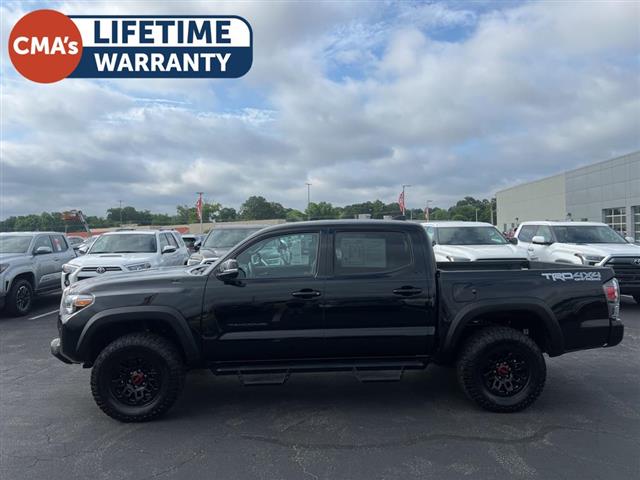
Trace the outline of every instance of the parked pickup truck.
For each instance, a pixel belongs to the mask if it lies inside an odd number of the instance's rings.
[[[96,403],[107,415],[122,421],[146,421],[167,412],[183,387],[186,369],[209,368],[216,374],[236,374],[245,382],[284,382],[292,372],[352,370],[361,380],[399,379],[405,369],[424,369],[430,362],[445,364],[456,362],[458,379],[465,394],[482,407],[495,412],[514,412],[529,406],[541,394],[547,374],[543,352],[552,357],[571,351],[617,345],[623,337],[623,326],[619,318],[619,290],[611,268],[512,261],[435,264],[432,246],[422,225],[398,221],[323,221],[278,225],[260,231],[241,242],[215,264],[106,276],[77,283],[63,291],[58,324],[59,336],[51,342],[52,355],[65,362],[92,367],[91,387]]]
[[[10,314],[20,316],[28,314],[31,309],[35,295],[49,293],[60,289],[60,282],[62,265],[76,256],[74,250],[68,243],[63,233],[55,232],[7,232],[0,234],[0,308],[4,305]]]
[[[620,285],[621,293],[631,295],[640,305],[640,245],[633,244],[633,238],[629,237],[625,238],[606,224],[597,222],[559,222],[544,221],[540,222],[525,222],[520,225],[515,235],[521,248],[526,249],[529,259],[536,261],[591,265],[611,267]]]

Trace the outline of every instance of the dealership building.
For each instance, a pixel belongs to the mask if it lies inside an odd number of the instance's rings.
[[[549,177],[515,186],[496,193],[497,207],[497,227],[505,231],[510,230],[525,221],[546,220],[597,221],[606,223],[619,232],[640,242],[640,151],[568,171]]]

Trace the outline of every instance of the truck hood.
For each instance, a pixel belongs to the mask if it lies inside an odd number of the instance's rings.
[[[22,253],[3,253],[5,254],[0,254],[0,263],[6,263],[12,261],[19,260],[23,260],[29,257],[27,256],[29,255]]]
[[[190,257],[192,264],[195,264],[195,262],[200,262],[215,258],[215,260],[227,254],[231,249],[229,248],[217,248],[213,249],[209,248],[202,248],[197,252],[193,253]]]
[[[170,267],[153,268],[148,270],[129,272],[122,272],[90,278],[74,284],[68,287],[70,293],[79,293],[104,290],[125,289],[132,288],[139,289],[144,288],[145,284],[155,285],[164,284],[168,286],[181,279],[187,277],[192,278],[194,275],[190,273],[186,267],[182,266],[174,266]],[[203,282],[206,277],[203,276]]]
[[[222,256],[226,255],[230,250],[230,248],[217,248],[209,249],[211,248],[208,248],[204,249],[200,249],[198,253],[204,257],[205,259],[214,258],[219,258]]]
[[[640,246],[627,243],[625,244],[564,244],[568,249],[575,253],[580,253],[584,254],[601,256],[605,257],[611,255],[636,256],[640,256]]]
[[[465,258],[471,261],[483,259],[525,258],[527,257],[526,252],[512,244],[504,245],[474,245],[464,246],[442,245],[435,245],[434,250],[437,260],[442,261],[447,261],[446,256]]]
[[[106,253],[104,254],[88,254],[72,259],[69,264],[81,267],[118,266],[128,265],[138,263],[149,262],[153,265],[156,259],[156,253],[125,253],[121,254],[111,253]]]

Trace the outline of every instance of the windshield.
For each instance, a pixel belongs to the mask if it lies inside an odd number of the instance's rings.
[[[157,251],[156,240],[155,235],[145,234],[120,234],[116,235],[104,235],[98,238],[94,243],[88,253],[90,254],[113,253],[151,253]]]
[[[486,226],[488,227],[441,227],[437,229],[437,243],[443,245],[503,245],[508,243],[500,232],[494,227]]]
[[[262,228],[245,228],[241,229],[220,229],[212,231],[207,237],[203,246],[203,248],[231,248],[252,234],[260,230]]]
[[[9,235],[5,236],[0,236],[0,253],[26,253],[33,237],[31,236],[20,235],[10,236]]]
[[[626,243],[626,240],[608,226],[586,226],[554,226],[553,229],[557,241],[561,243],[612,243],[621,244]]]

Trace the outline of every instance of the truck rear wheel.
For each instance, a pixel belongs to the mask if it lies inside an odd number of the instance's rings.
[[[486,410],[497,412],[514,412],[522,410],[534,402],[543,390],[546,377],[546,365],[541,351],[533,340],[519,331],[508,327],[488,327],[474,334],[466,343],[458,359],[457,374],[460,385],[467,396]]]
[[[24,278],[18,278],[13,283],[8,295],[6,307],[11,314],[19,316],[25,316],[31,309],[33,301],[33,288],[31,282]]]
[[[134,333],[120,337],[108,345],[98,356],[94,363],[91,376],[91,389],[96,404],[110,417],[123,422],[140,422],[152,420],[166,413],[178,398],[184,384],[185,368],[179,353],[173,344],[162,337],[149,333]]]

